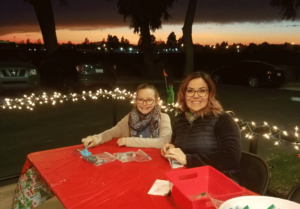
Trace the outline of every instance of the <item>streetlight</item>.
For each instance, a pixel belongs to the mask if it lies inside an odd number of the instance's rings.
[[[239,48],[239,46],[236,47]]]

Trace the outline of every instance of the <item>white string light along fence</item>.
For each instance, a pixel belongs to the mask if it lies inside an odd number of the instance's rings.
[[[0,105],[0,108],[9,110],[14,109],[20,109],[26,108],[32,111],[36,104],[42,105],[45,104],[50,104],[55,105],[55,104],[70,100],[74,102],[78,101],[80,99],[85,100],[88,98],[96,100],[100,98],[113,99],[121,100],[130,99],[133,104],[135,101],[135,93],[133,94],[126,90],[120,90],[117,88],[113,91],[109,91],[100,89],[94,93],[91,91],[87,92],[83,91],[82,94],[72,93],[67,95],[63,95],[60,93],[54,92],[54,95],[47,95],[45,92],[41,95],[36,96],[35,94],[31,94],[30,96],[24,95],[23,98],[14,98],[16,99],[5,98],[2,105]],[[280,145],[285,141],[289,141],[294,145],[295,149],[300,150],[300,141],[298,132],[298,128],[296,125],[294,134],[289,134],[285,131],[280,129],[276,126],[270,127],[265,121],[263,126],[258,126],[253,122],[245,122],[236,118],[235,120],[239,126],[241,131],[247,131],[246,138],[251,139],[255,136],[261,135],[268,139],[272,138],[276,140],[275,145]],[[177,103],[166,104],[161,100],[159,104],[164,112],[173,112],[174,110],[176,116],[181,110]]]
[[[34,110],[33,109],[37,104],[41,105],[46,104],[50,104],[54,105],[58,103],[62,103],[66,101],[70,100],[74,102],[78,101],[79,99],[86,100],[87,98],[94,99],[104,98],[111,99],[109,98],[122,100],[129,99],[134,100],[135,96],[135,94],[130,93],[125,90],[121,91],[117,88],[113,91],[109,91],[100,89],[95,92],[97,93],[93,93],[92,91],[87,92],[83,91],[82,94],[72,93],[67,95],[63,95],[60,93],[54,92],[54,94],[53,95],[49,95],[44,92],[42,95],[35,95],[34,93],[29,96],[25,95],[21,98],[9,99],[11,98],[5,98],[2,105],[0,105],[0,108],[5,109],[20,109],[26,108],[30,110]]]
[[[298,127],[296,126],[293,134],[288,134],[288,132],[284,130],[279,129],[277,126],[270,127],[267,122],[264,122],[264,125],[260,126],[256,126],[255,122],[245,122],[242,120],[237,119],[239,118],[235,118],[235,120],[239,126],[241,131],[243,131],[247,132],[245,136],[246,138],[251,139],[255,136],[261,135],[262,136],[268,139],[272,138],[276,140],[275,145],[280,145],[284,142],[286,141],[291,142],[294,146],[295,149],[299,150],[300,146],[300,140],[298,132]]]

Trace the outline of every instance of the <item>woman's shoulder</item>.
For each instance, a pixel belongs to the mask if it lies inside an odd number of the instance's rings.
[[[218,120],[217,118],[217,122],[235,122],[234,120],[233,113],[229,111],[224,111],[220,112],[217,116]]]
[[[229,111],[221,111],[218,115],[219,118],[233,118],[233,112]]]

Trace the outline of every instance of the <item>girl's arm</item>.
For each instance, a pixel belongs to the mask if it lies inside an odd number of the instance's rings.
[[[91,137],[95,142],[95,146],[97,146],[104,143],[116,138],[126,137],[129,136],[128,125],[128,121],[129,115],[126,115],[122,120],[117,123],[117,125],[99,134],[96,134],[92,136],[88,136]],[[126,134],[127,132],[127,136]]]

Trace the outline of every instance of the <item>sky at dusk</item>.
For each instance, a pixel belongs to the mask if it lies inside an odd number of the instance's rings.
[[[285,42],[300,44],[300,18],[297,17],[294,22],[290,20],[286,21],[281,21],[280,9],[271,7],[270,0],[216,0],[202,1],[198,0],[193,29],[193,39],[194,43],[205,44],[216,44],[226,40],[229,44],[238,43],[248,44],[252,42],[259,44],[265,41],[272,44],[281,44]],[[116,35],[119,39],[123,36],[129,40],[131,44],[137,44],[139,38],[138,34],[134,34],[132,29],[129,28],[130,18],[124,22],[123,16],[119,15],[117,9],[117,0],[69,0],[69,6],[60,6],[58,0],[52,0],[58,42],[62,43],[70,41],[74,43],[82,43],[86,37],[92,42],[100,41],[109,34]],[[33,42],[42,37],[32,4],[24,4],[23,0],[14,1],[8,0],[0,0],[0,40],[18,41],[30,39]],[[170,33],[174,31],[178,39],[182,34],[182,28],[188,3],[188,0],[177,0],[169,11],[172,17],[169,21],[163,21],[162,28],[153,33],[157,40],[161,40],[165,41]]]

